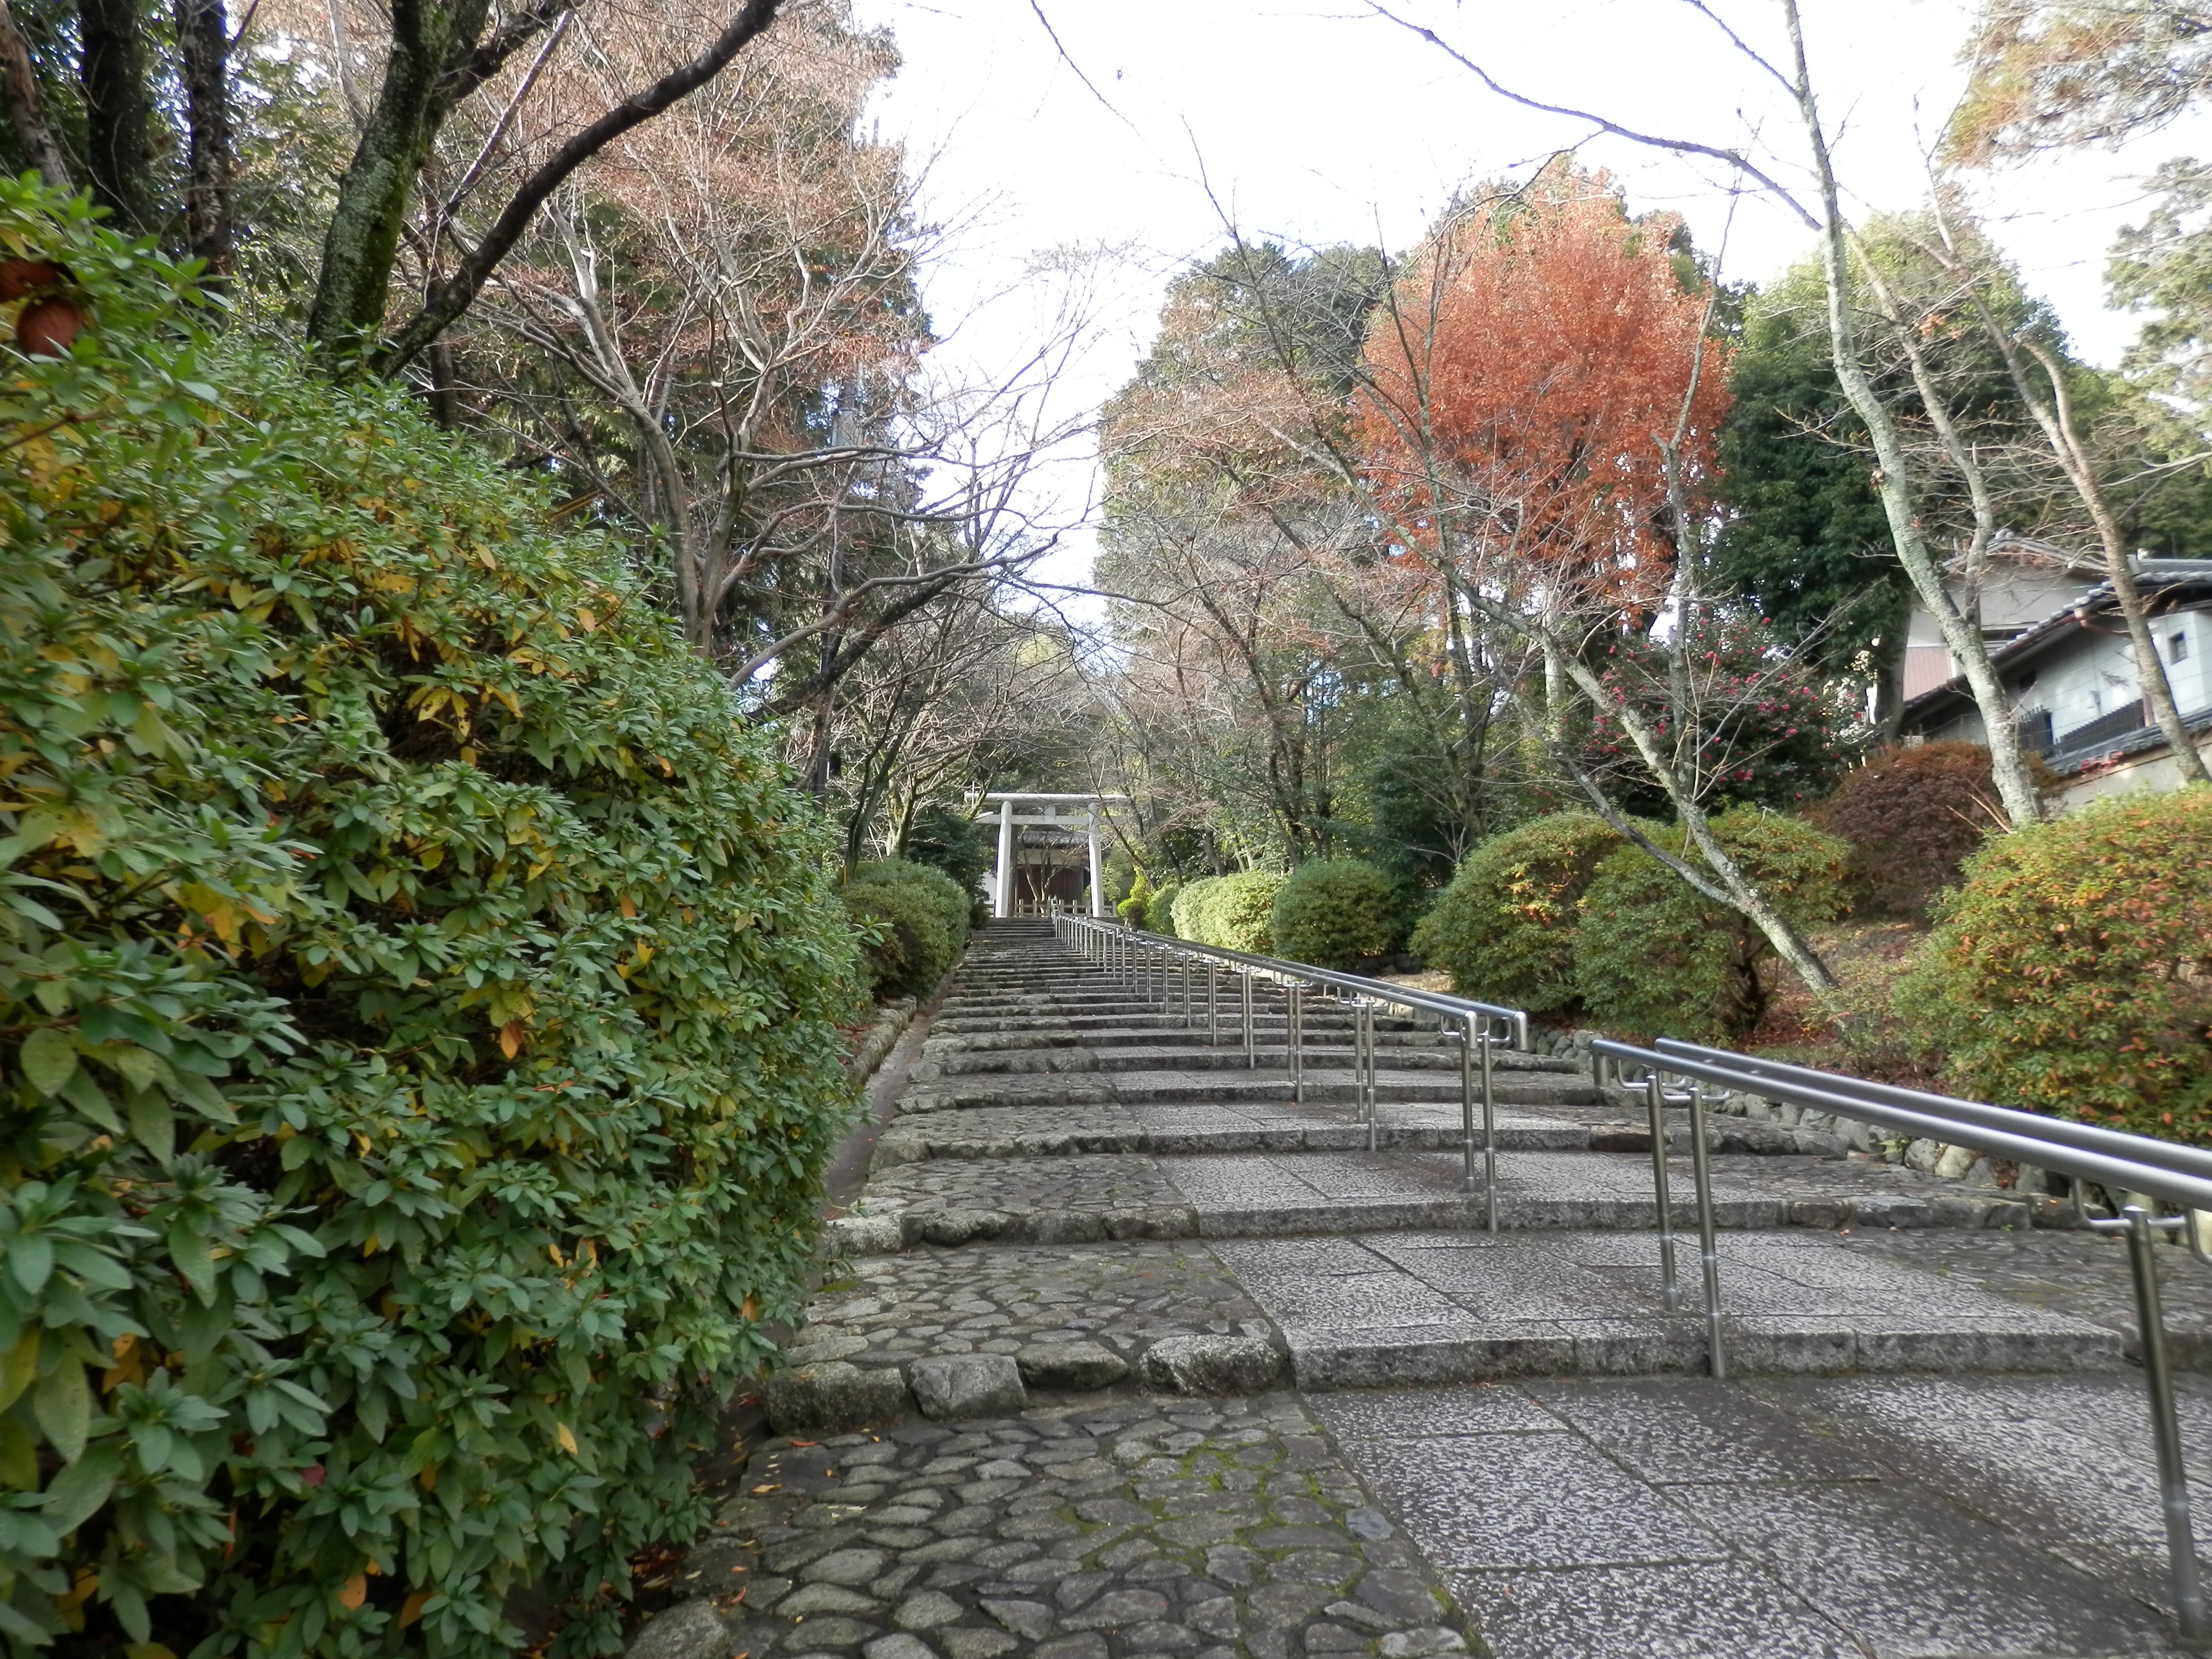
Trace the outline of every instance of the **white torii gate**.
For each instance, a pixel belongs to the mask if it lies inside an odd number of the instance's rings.
[[[1011,792],[991,792],[981,794],[981,802],[998,806],[999,835],[992,891],[994,915],[1002,918],[1012,915],[1016,903],[1014,846],[1016,828],[1032,824],[1083,828],[1087,838],[1091,915],[1103,917],[1102,820],[1115,804],[1127,802],[1127,795]]]

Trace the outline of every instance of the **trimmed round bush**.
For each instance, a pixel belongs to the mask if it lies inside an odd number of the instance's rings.
[[[944,977],[965,946],[972,907],[956,881],[939,869],[900,859],[860,866],[842,894],[848,908],[856,920],[876,923],[877,939],[863,946],[872,993],[879,998],[902,995],[927,996]]]
[[[1346,970],[1394,949],[1401,933],[1401,917],[1397,889],[1388,875],[1375,866],[1357,860],[1305,863],[1291,872],[1275,895],[1271,907],[1270,929],[1274,953],[1285,959]]]
[[[1806,814],[1810,822],[1851,845],[1845,885],[1856,912],[1864,915],[1920,920],[1938,892],[1956,882],[1962,862],[1992,831],[2005,828],[1985,748],[1966,743],[1936,743],[1884,750],[1849,774],[1833,793]]]
[[[1583,896],[1574,946],[1577,981],[1589,1019],[1604,1029],[1648,1037],[1667,1036],[1708,1042],[1745,1035],[1757,1024],[1771,999],[1775,956],[1761,933],[1741,915],[1704,896],[1653,855],[1630,843],[1601,862]],[[1781,915],[1802,929],[1830,921],[1844,912],[1842,882],[1850,848],[1798,818],[1754,808],[1738,808],[1711,820],[1715,837]],[[1679,826],[1651,839],[1698,868],[1704,863]]]
[[[1622,836],[1594,813],[1570,811],[1540,818],[1481,842],[1470,852],[1413,933],[1412,949],[1431,965],[1449,970],[1457,993],[1540,1013],[1572,1012],[1580,1005],[1573,937],[1582,917],[1578,902],[1601,860],[1627,843]]]
[[[52,1634],[65,1650],[493,1658],[528,1645],[507,1609],[519,1591],[557,1611],[572,1655],[618,1648],[632,1555],[706,1522],[690,1463],[732,1394],[802,1316],[825,1160],[854,1110],[838,1027],[858,1011],[856,952],[829,880],[830,839],[717,672],[692,653],[616,544],[549,526],[550,494],[474,445],[431,428],[402,388],[331,382],[239,331],[216,342],[194,330],[186,276],[22,181],[0,179],[0,254],[66,263],[94,321],[70,358],[0,361],[0,1091],[8,1099],[0,1223],[1,1620],[15,1644]]]
[[[1215,878],[1194,908],[1195,932],[1183,933],[1199,942],[1253,954],[1272,954],[1273,948],[1271,925],[1273,900],[1287,878],[1279,872],[1249,871]]]
[[[1176,935],[1176,930],[1174,920],[1174,906],[1182,890],[1182,884],[1170,880],[1154,892],[1147,903],[1144,926],[1151,932],[1165,935]]]
[[[1963,883],[1937,901],[1937,927],[1898,994],[1909,1027],[1942,1063],[1952,1086],[1981,1098],[2175,1139],[2212,1144],[2212,788],[2199,785],[2172,793],[2109,797],[2061,818],[1994,838],[1966,862]]]
[[[1116,914],[1129,927],[1139,928],[1146,927],[1152,890],[1147,874],[1139,869],[1136,873],[1129,893],[1115,906]]]
[[[1205,943],[1199,931],[1200,916],[1209,896],[1224,878],[1206,877],[1183,884],[1177,890],[1170,908],[1171,931],[1179,937]]]

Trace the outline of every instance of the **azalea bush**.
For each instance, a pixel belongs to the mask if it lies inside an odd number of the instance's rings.
[[[1214,946],[1255,954],[1272,954],[1275,948],[1271,927],[1273,901],[1287,878],[1279,872],[1249,871],[1194,883],[1185,888],[1175,917],[1178,935]]]
[[[1601,861],[1626,844],[1625,837],[1593,812],[1567,811],[1537,818],[1475,846],[1413,933],[1412,948],[1431,965],[1449,970],[1457,993],[1540,1013],[1570,1014],[1580,1006],[1573,942],[1582,915],[1580,901]]]
[[[1771,998],[1777,958],[1763,933],[1741,914],[1700,894],[1672,869],[1639,847],[1628,843],[1601,862],[1583,893],[1574,946],[1577,984],[1589,1019],[1607,1030],[1647,1037],[1664,1036],[1709,1042],[1741,1036],[1756,1026]],[[1796,817],[1746,806],[1710,820],[1715,839],[1776,910],[1801,930],[1833,920],[1846,909],[1842,884],[1849,847]],[[1696,868],[1707,866],[1678,826],[1650,838]]]
[[[1908,1025],[1955,1089],[1982,1098],[2171,1139],[2212,1145],[2212,788],[2199,786],[2166,793],[2125,793],[1991,840],[1966,861],[1963,883],[1938,899],[1936,928],[1898,994]]]
[[[0,182],[0,255],[64,264],[90,325],[66,359],[0,358],[0,1085],[9,1104],[0,1164],[0,1630],[18,1650],[61,1638],[72,1653],[159,1642],[180,1656],[506,1655],[523,1644],[507,1598],[526,1585],[557,1608],[559,1654],[615,1647],[631,1553],[702,1520],[689,1466],[732,1389],[770,1356],[769,1328],[796,1318],[814,1248],[819,1170],[853,1109],[836,1029],[856,1008],[856,954],[826,876],[830,849],[770,750],[605,542],[553,528],[535,485],[421,420],[400,392],[314,380],[288,355],[197,329],[188,276],[26,182]]]
[[[1287,959],[1348,970],[1395,949],[1402,933],[1402,908],[1396,884],[1379,867],[1358,860],[1329,860],[1305,863],[1291,872],[1273,896],[1268,923],[1275,952]]]
[[[863,947],[871,989],[878,997],[925,996],[933,990],[964,949],[970,927],[972,902],[956,880],[939,868],[902,860],[887,860],[860,866],[843,891],[845,906],[870,937]]]

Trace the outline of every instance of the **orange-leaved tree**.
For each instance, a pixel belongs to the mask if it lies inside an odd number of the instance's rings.
[[[1664,591],[1675,550],[1666,471],[1672,447],[1692,511],[1709,471],[1711,438],[1726,404],[1724,360],[1705,332],[1707,301],[1675,250],[1680,222],[1667,216],[1630,220],[1608,179],[1555,163],[1523,187],[1486,195],[1449,219],[1413,260],[1371,321],[1355,423],[1363,471],[1404,552],[1453,587],[1473,584],[1534,602],[1552,615],[1651,604]]]

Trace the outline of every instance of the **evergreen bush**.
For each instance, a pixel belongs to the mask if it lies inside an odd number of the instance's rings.
[[[1200,932],[1200,916],[1211,894],[1224,877],[1204,877],[1179,887],[1170,905],[1170,918],[1176,936],[1204,943]]]
[[[969,899],[969,914],[970,926],[980,926],[989,917],[989,906],[983,895],[994,854],[986,833],[971,817],[947,806],[932,804],[917,811],[900,847],[899,856],[907,861],[928,866],[945,872]]]
[[[522,476],[427,424],[398,388],[334,385],[240,336],[213,345],[192,326],[188,276],[27,182],[0,180],[0,256],[65,263],[93,321],[68,359],[0,358],[0,1087],[9,1100],[0,1218],[0,1623],[16,1646],[60,1635],[71,1652],[345,1656],[408,1652],[489,1659],[524,1644],[505,1608],[525,1585],[553,1601],[569,1655],[617,1646],[631,1553],[703,1522],[690,1466],[732,1389],[772,1355],[768,1330],[798,1320],[815,1250],[820,1169],[853,1111],[837,1028],[857,1007],[854,950],[827,880],[828,842],[732,698],[601,539],[548,528],[548,498]]]
[[[1898,993],[1908,1026],[1941,1062],[1952,1085],[1981,1098],[2175,1139],[2212,1145],[2212,788],[2198,785],[2178,792],[2109,797],[2063,817],[1991,839],[1966,862],[1964,882],[1936,902],[1937,927]]]
[[[1174,919],[1174,906],[1182,890],[1182,884],[1171,880],[1154,891],[1147,903],[1144,925],[1150,932],[1176,937],[1176,929]]]
[[[1152,890],[1147,874],[1139,869],[1135,874],[1133,884],[1127,895],[1116,903],[1115,909],[1117,915],[1130,927],[1142,929],[1146,924]]]
[[[1201,943],[1254,954],[1272,954],[1273,948],[1271,925],[1273,900],[1287,878],[1278,872],[1249,871],[1213,879],[1195,908],[1193,918],[1196,932],[1185,933],[1179,926],[1178,932]]]
[[[1937,893],[1957,881],[1961,864],[2004,819],[1997,803],[1986,748],[1967,743],[1935,743],[1882,750],[1846,776],[1834,792],[1807,814],[1809,820],[1852,847],[1845,883],[1856,913],[1919,921]]]
[[[972,903],[954,879],[938,868],[902,860],[889,860],[860,866],[843,890],[846,906],[856,921],[877,923],[875,940],[863,946],[871,992],[879,998],[903,995],[927,996],[957,959],[966,942],[971,922]]]
[[[1478,844],[1412,934],[1412,949],[1431,966],[1447,969],[1457,993],[1540,1013],[1571,1013],[1578,1008],[1580,995],[1574,958],[1574,935],[1581,920],[1580,900],[1601,861],[1627,843],[1622,836],[1593,812],[1567,811],[1540,817]]]
[[[1275,895],[1271,906],[1270,928],[1274,952],[1285,959],[1346,970],[1392,951],[1401,937],[1402,910],[1396,884],[1379,867],[1356,860],[1307,862],[1291,872]]]
[[[1601,862],[1583,896],[1574,949],[1577,982],[1589,1018],[1605,1029],[1645,1036],[1668,1036],[1709,1042],[1742,1036],[1755,1027],[1771,997],[1774,955],[1760,932],[1735,911],[1708,899],[1644,849],[1631,843]],[[1832,920],[1843,911],[1842,882],[1849,847],[1797,818],[1750,806],[1717,816],[1711,822],[1716,838],[1778,912],[1801,929]],[[1651,838],[1700,868],[1703,861],[1677,827]]]

